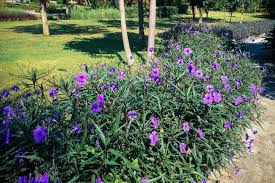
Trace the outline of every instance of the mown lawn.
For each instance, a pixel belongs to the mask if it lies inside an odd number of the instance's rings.
[[[11,76],[10,73],[15,74],[19,74],[17,65],[23,66],[23,68],[27,68],[36,67],[43,70],[49,69],[53,69],[53,73],[57,75],[61,74],[66,75],[77,71],[78,67],[84,63],[93,64],[106,63],[112,65],[120,64],[124,56],[120,30],[120,20],[64,20],[60,21],[50,21],[50,26],[51,36],[45,37],[41,35],[42,30],[40,21],[6,22],[0,22],[0,89],[9,87],[20,80],[15,76]],[[135,56],[142,54],[144,49],[141,45],[138,39],[138,24],[137,19],[128,19],[128,23],[130,43]],[[157,20],[157,33],[163,31],[172,25],[192,21],[192,15],[182,15],[171,18],[161,19]],[[223,23],[229,20],[228,13],[220,12],[210,12],[207,22],[212,23]],[[244,21],[255,21],[263,19],[260,13],[255,14],[245,14]],[[232,21],[237,23],[240,19],[240,13],[234,13]],[[146,27],[148,27],[146,20]],[[147,35],[147,28],[145,32]]]

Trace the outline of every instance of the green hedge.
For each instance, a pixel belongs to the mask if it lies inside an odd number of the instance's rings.
[[[179,14],[178,13],[179,10],[178,7],[174,6],[160,6],[158,7],[157,8],[157,16],[162,18],[171,17],[173,15]]]

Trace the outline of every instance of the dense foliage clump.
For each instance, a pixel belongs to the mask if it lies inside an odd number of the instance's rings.
[[[163,40],[164,46],[162,56],[149,68],[141,68],[133,74],[118,68],[109,68],[103,64],[98,67],[83,65],[83,69],[71,80],[47,81],[52,84],[52,88],[47,92],[38,80],[39,76],[33,71],[30,84],[25,82],[25,86],[33,86],[21,90],[16,86],[9,90],[2,91],[0,107],[1,113],[0,118],[2,122],[0,128],[1,143],[0,148],[0,176],[8,180],[17,179],[35,179],[41,182],[55,181],[70,182],[82,181],[103,182],[183,182],[200,181],[205,182],[210,172],[221,168],[232,162],[234,155],[245,150],[245,141],[244,134],[246,129],[251,127],[251,123],[258,121],[259,108],[258,93],[262,93],[264,89],[260,85],[261,71],[255,68],[241,52],[234,50],[228,52],[223,45],[223,40],[207,29],[200,31],[195,30],[190,26],[182,26],[182,32],[178,32],[177,39]],[[253,142],[249,142],[248,149],[251,148]],[[19,95],[20,91],[26,94]]]

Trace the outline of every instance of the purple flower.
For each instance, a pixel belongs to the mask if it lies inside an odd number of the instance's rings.
[[[97,113],[101,112],[101,108],[99,104],[97,103],[99,102],[95,102],[91,104],[90,108],[93,112]]]
[[[252,130],[252,132],[254,135],[257,134],[258,131],[256,130]]]
[[[109,68],[109,73],[112,74],[116,72],[116,69],[114,68]]]
[[[245,140],[248,140],[249,138],[249,136],[247,132],[245,135]]]
[[[235,61],[231,62],[231,64],[232,68],[236,70],[238,67],[238,63]]]
[[[178,63],[180,66],[184,64],[183,57],[182,56],[178,56]]]
[[[202,178],[201,183],[207,183],[205,179],[203,179]]]
[[[15,86],[12,87],[11,90],[17,92],[19,89],[19,87],[15,85]]]
[[[9,124],[10,123],[12,118],[10,119],[3,119],[2,124],[3,122],[3,125]]]
[[[151,47],[147,50],[152,53],[154,52],[154,48],[152,47]]]
[[[90,76],[91,78],[95,78],[96,75],[95,74],[92,70],[90,73]]]
[[[74,123],[72,126],[71,132],[73,133],[80,134],[82,130],[79,124]]]
[[[261,67],[260,66],[260,70],[263,72],[267,72],[267,67],[265,66]]]
[[[128,113],[128,118],[133,121],[134,120],[137,118],[137,112],[134,110],[130,111]]]
[[[39,182],[40,183],[48,183],[49,181],[49,176],[47,172],[46,172],[40,177]]]
[[[201,140],[204,136],[204,134],[201,128],[198,128],[197,135]]]
[[[216,60],[214,63],[213,61],[212,67],[214,70],[218,70],[220,66]]]
[[[207,92],[204,96],[204,100],[203,98],[204,103],[209,105],[213,103],[213,98],[212,94],[208,93]]]
[[[257,86],[256,85],[252,85],[250,88],[250,90],[252,94],[256,94],[258,90],[257,91]]]
[[[205,79],[205,83],[206,82],[210,81],[211,77],[209,76],[205,76],[204,81]]]
[[[210,93],[214,91],[214,89],[213,85],[208,85],[206,86],[206,90],[209,94]]]
[[[104,83],[102,83],[101,88],[102,92],[103,91],[107,89],[107,85]]]
[[[121,71],[119,71],[118,74],[117,78],[120,79],[121,79],[125,76],[126,76],[125,72]]]
[[[96,147],[100,147],[100,143],[98,139],[96,139],[95,144]]]
[[[7,116],[11,116],[15,115],[15,112],[12,107],[8,106],[7,106],[3,108],[3,114]]]
[[[153,145],[153,146],[157,144],[158,140],[158,136],[156,131],[153,131],[149,136],[149,137],[151,141],[151,145]]]
[[[96,101],[99,105],[100,106],[104,105],[106,101],[105,102],[105,98],[103,94],[98,94],[96,100]]]
[[[19,176],[18,179],[18,183],[23,183],[23,176]]]
[[[191,48],[184,48],[184,52],[186,56],[190,56],[188,55],[192,54],[192,52]]]
[[[216,90],[218,91],[213,92],[213,96],[214,100],[216,103],[220,103],[222,99],[222,95],[221,95],[220,91]]]
[[[88,80],[88,77],[86,73],[80,73],[76,76],[76,80],[77,84],[78,84],[82,86],[86,84]]]
[[[182,126],[182,127],[184,131],[185,133],[186,131],[186,133],[190,131],[189,123],[188,122],[184,122]]]
[[[5,90],[2,91],[2,96],[6,98],[10,96],[10,95],[9,91]]]
[[[59,93],[59,90],[56,88],[52,88],[49,90],[49,94],[51,98],[55,98]]]
[[[179,49],[177,50],[181,49],[181,45],[176,45],[176,49]]]
[[[234,152],[230,152],[229,157],[230,155],[230,159],[233,159],[235,155],[235,153]]]
[[[261,94],[263,94],[265,90],[265,88],[263,87],[259,87],[258,89],[258,93]]]
[[[195,72],[195,76],[198,78],[202,78],[203,77],[203,73],[202,70],[196,70]]]
[[[226,120],[224,123],[224,128],[227,129],[231,128],[232,123],[230,122],[232,121]]]
[[[195,66],[193,62],[189,62],[187,70],[188,70],[188,73],[193,74],[194,74],[196,69],[195,70]]]
[[[243,97],[244,102],[248,102],[248,98],[245,94]]]
[[[179,146],[180,153],[186,153],[186,144],[182,143],[180,143]]]
[[[109,86],[109,88],[113,91],[117,90],[118,88],[118,87],[116,83],[111,83]]]
[[[157,117],[153,116],[151,120],[152,124],[155,130],[156,129],[158,128],[158,121]]]
[[[100,177],[98,176],[96,180],[96,183],[103,183]]]
[[[149,179],[144,177],[142,177],[140,183],[148,183],[149,181]]]
[[[150,73],[151,77],[155,78],[159,78],[160,74],[159,75],[159,70],[157,68],[153,68],[155,69],[152,69],[151,74]]]
[[[229,84],[225,84],[224,86],[224,90],[227,92],[229,92],[231,90],[231,86]]]
[[[236,167],[234,169],[234,174],[239,174],[240,170],[240,168]]]
[[[221,79],[223,84],[227,84],[228,80],[228,77],[226,76],[221,76]]]
[[[235,105],[241,105],[239,104],[243,103],[243,98],[240,96],[238,96],[235,101]]]
[[[10,128],[8,128],[6,134],[6,139],[5,143],[8,144],[9,144],[10,132]]]
[[[47,137],[47,133],[48,133],[46,129],[41,126],[38,126],[34,129],[33,134],[33,135],[35,143],[43,143],[41,142],[45,141],[46,137]]]

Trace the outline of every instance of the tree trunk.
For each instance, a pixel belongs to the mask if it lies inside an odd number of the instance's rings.
[[[43,28],[43,35],[48,36],[50,35],[49,30],[47,15],[46,10],[46,0],[40,0],[40,11],[42,20]]]
[[[245,5],[243,1],[241,9],[241,18],[240,23],[241,25],[243,21],[244,11]]]
[[[142,46],[146,45],[144,43],[145,40],[144,39],[145,36],[144,35],[144,17],[143,4],[143,0],[138,0],[138,8],[139,24],[139,39],[141,40]]]
[[[201,24],[203,22],[203,18],[202,7],[198,7],[199,13],[199,23]]]
[[[134,65],[133,64],[134,62],[133,55],[132,55],[130,47],[129,42],[127,31],[126,23],[125,10],[124,0],[119,0],[120,15],[121,19],[121,27],[122,35],[124,50],[126,55],[127,61],[128,66]]]
[[[192,9],[193,21],[195,21],[195,7],[196,6],[192,5]]]
[[[230,12],[230,22],[231,24],[233,13],[233,12]]]
[[[148,43],[148,47],[147,51],[148,55],[147,60],[149,63],[152,63],[154,54],[155,39],[155,35],[156,19],[156,0],[150,0],[149,21],[149,30]]]

